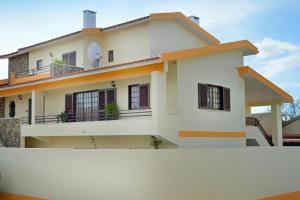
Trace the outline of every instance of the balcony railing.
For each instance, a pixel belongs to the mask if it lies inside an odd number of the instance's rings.
[[[100,112],[91,113],[79,114],[72,114],[74,113],[68,114],[50,115],[44,116],[36,116],[35,119],[35,124],[47,124],[60,123],[81,122],[101,121],[116,120],[127,118],[142,117],[152,116],[152,111],[149,109],[145,110],[122,110],[117,114],[119,115],[113,114],[108,114],[102,111]],[[31,120],[27,117],[22,117],[20,122],[24,125],[29,124],[31,124]]]
[[[50,65],[37,68],[29,69],[29,70],[13,72],[16,75],[12,75],[14,79],[15,78],[21,78],[31,76],[48,73],[51,77],[61,76],[76,72],[78,72],[83,70],[85,69],[81,67],[64,64],[52,64]]]

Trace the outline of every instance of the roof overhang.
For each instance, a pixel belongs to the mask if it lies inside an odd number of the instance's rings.
[[[212,44],[220,44],[220,41],[197,24],[180,12],[171,12],[167,13],[156,13],[150,14],[150,20],[156,20],[173,19],[177,20],[180,23],[198,35],[206,42],[211,45]]]
[[[244,56],[257,54],[259,52],[257,48],[257,47],[247,40],[240,40],[242,41],[238,41],[226,43],[199,48],[195,48],[177,51],[162,53],[161,56],[161,60],[164,61],[169,61],[184,58],[192,57],[201,56],[218,53],[238,49],[242,51],[244,55]]]
[[[260,106],[269,105],[275,103],[283,103],[292,102],[294,98],[282,89],[261,75],[250,67],[246,66],[238,67],[239,73],[244,79],[245,83],[245,91],[246,104],[249,106]]]

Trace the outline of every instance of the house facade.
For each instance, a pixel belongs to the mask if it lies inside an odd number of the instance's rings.
[[[9,60],[9,78],[0,81],[0,116],[7,119],[20,118],[21,147],[33,148],[152,148],[153,136],[162,142],[159,148],[237,147],[244,147],[254,141],[259,145],[270,145],[264,137],[259,127],[251,117],[250,109],[254,106],[272,105],[272,145],[282,145],[281,113],[280,109],[281,103],[293,101],[292,97],[248,66],[244,66],[244,56],[256,55],[259,51],[252,43],[246,40],[222,43],[200,26],[197,17],[188,17],[179,12],[171,13],[157,13],[110,27],[96,28],[96,13],[92,11],[84,11],[84,24],[82,30],[60,37],[19,49],[15,52],[0,57]]]

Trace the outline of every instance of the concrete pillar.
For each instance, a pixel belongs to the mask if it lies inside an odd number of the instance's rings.
[[[275,146],[282,146],[283,144],[282,126],[281,109],[281,104],[273,104],[272,106],[271,104],[272,120],[272,140]]]
[[[166,113],[166,74],[167,73],[163,72],[153,71],[155,72],[151,72],[151,86],[150,84],[151,90],[151,94],[150,94],[152,113],[152,118],[156,126],[158,133],[159,127],[160,127],[163,120],[162,119]]]
[[[36,96],[36,91],[32,91],[32,95],[31,100],[32,98],[31,113],[31,124],[34,125],[35,125],[36,108],[36,100],[37,100],[36,98],[37,94]]]

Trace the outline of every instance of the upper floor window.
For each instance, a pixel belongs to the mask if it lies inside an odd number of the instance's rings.
[[[13,101],[11,101],[9,105],[9,116],[11,117],[15,117],[15,102]]]
[[[108,60],[109,62],[113,62],[114,58],[114,52],[115,51],[112,50],[108,51]]]
[[[42,68],[42,60],[37,60],[36,67],[38,69]]]
[[[68,53],[66,53],[62,55],[62,58],[65,64],[73,66],[76,66],[76,51]]]
[[[149,108],[150,106],[150,85],[148,84],[143,84],[141,85],[130,85],[129,88],[129,109],[140,109]]]
[[[199,82],[198,87],[198,108],[204,109],[208,109],[221,110],[230,111],[230,89],[228,88],[223,87],[214,85],[206,84],[200,84]]]

